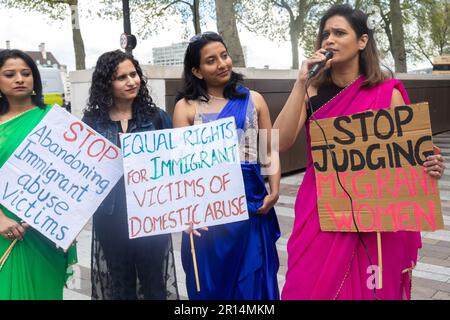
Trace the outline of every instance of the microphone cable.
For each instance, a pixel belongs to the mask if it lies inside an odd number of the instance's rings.
[[[308,98],[308,106],[311,113],[311,117],[319,128],[320,128],[328,150],[331,156],[333,168],[336,174],[337,179],[340,186],[347,196],[350,202],[351,209],[353,222],[357,232],[359,240],[363,246],[365,250],[370,266],[372,267],[374,266],[372,262],[368,248],[365,242],[362,237],[361,233],[357,225],[353,205],[353,200],[351,196],[342,183],[335,164],[337,165],[337,161],[334,154],[329,146],[327,138],[325,132],[315,116],[313,108],[310,97],[308,92],[308,88],[310,84],[311,79],[307,79],[305,83],[305,91]],[[373,288],[373,296],[375,300],[381,300],[377,296],[376,292],[377,288],[375,281]],[[372,269],[372,275],[376,276],[375,275],[375,271],[376,270]]]

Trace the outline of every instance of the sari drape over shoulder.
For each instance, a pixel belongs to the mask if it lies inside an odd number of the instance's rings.
[[[18,241],[14,247],[0,272],[0,300],[28,300],[32,299],[45,300],[63,299],[63,288],[70,274],[67,267],[77,262],[76,247],[72,246],[65,254],[62,249],[57,249],[55,245],[38,232],[30,228],[26,233],[22,241]],[[25,138],[38,124],[51,108],[47,106],[45,109],[34,108],[7,122],[0,124],[0,168],[4,164],[15,150]],[[12,242],[0,236],[0,257],[5,252]],[[17,221],[21,221],[18,217],[1,205],[0,208],[6,216]],[[1,195],[5,190],[0,190]]]
[[[249,215],[249,220],[210,227],[208,231],[201,231],[202,237],[194,237],[201,291],[197,293],[190,246],[189,234],[183,233],[182,240],[182,261],[184,270],[186,274],[186,282],[189,298],[193,300],[204,300],[208,299],[223,300],[272,300],[279,299],[277,276],[279,265],[276,242],[280,235],[280,231],[277,218],[273,208],[265,215],[256,214],[257,210],[262,204],[267,193],[258,163],[241,163]],[[235,116],[237,129],[245,130],[255,111],[248,88],[240,87],[240,91],[246,94],[246,99],[232,99],[225,106],[216,119]]]
[[[288,267],[285,284],[282,294],[282,299],[374,299],[373,290],[367,285],[370,274],[368,271],[369,263],[365,250],[356,233],[321,232],[319,222],[314,167],[312,162],[309,126],[307,122],[308,163],[304,178],[298,192],[295,204],[295,218],[293,230],[287,245],[288,255]],[[421,246],[420,232],[401,232],[383,232],[381,237],[383,254],[383,288],[377,291],[377,297],[381,299],[411,299],[411,268],[416,265],[418,250]],[[364,78],[362,76],[314,113],[317,119],[353,114],[370,109],[375,110],[390,107],[394,87],[399,90],[406,104],[411,103],[400,80],[391,79],[369,89],[362,86]],[[362,233],[362,237],[368,248],[372,263],[378,264],[376,233]]]

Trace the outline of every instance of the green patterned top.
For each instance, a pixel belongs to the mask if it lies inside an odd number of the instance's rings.
[[[0,272],[0,300],[62,299],[64,285],[71,274],[68,267],[77,262],[76,245],[72,246],[65,254],[62,249],[56,248],[55,244],[36,231],[30,228],[26,233],[22,241],[17,242]],[[35,107],[10,120],[0,124],[0,168],[5,163],[25,138],[41,121],[52,107],[48,106],[44,109]],[[0,236],[0,258],[10,245],[12,241]],[[8,217],[19,222],[19,218],[1,205],[0,210]],[[4,194],[5,190],[0,190],[0,203]]]

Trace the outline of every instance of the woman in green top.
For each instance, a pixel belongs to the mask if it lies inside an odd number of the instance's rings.
[[[62,299],[64,286],[68,277],[67,266],[76,262],[76,250],[74,245],[66,253],[59,249],[42,235],[30,228],[26,223],[22,223],[19,218],[0,204],[0,256],[1,258],[14,240],[18,240],[0,271],[0,300],[19,299]],[[0,54],[0,168],[7,161],[10,156],[30,132],[37,125],[51,108],[44,105],[42,97],[42,83],[37,67],[33,60],[23,52],[18,50],[2,50]],[[2,198],[4,190],[0,190],[0,203]]]

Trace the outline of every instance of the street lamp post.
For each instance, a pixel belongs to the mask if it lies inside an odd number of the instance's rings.
[[[123,14],[124,30],[124,34],[122,35],[121,42],[123,41],[124,43],[124,48],[126,52],[131,54],[136,45],[136,40],[135,36],[131,34],[131,26],[130,15],[129,4],[129,0],[122,0],[123,8]]]

